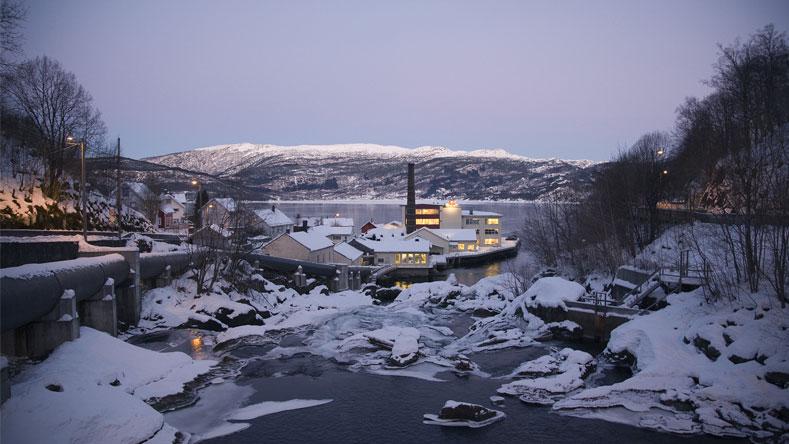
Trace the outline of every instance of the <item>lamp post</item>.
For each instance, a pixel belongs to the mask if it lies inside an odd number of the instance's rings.
[[[81,155],[81,172],[80,189],[82,213],[82,228],[84,241],[87,242],[87,209],[86,176],[85,151],[85,144],[83,139],[78,142],[77,143],[71,135],[66,138],[66,146],[69,147],[79,146]]]

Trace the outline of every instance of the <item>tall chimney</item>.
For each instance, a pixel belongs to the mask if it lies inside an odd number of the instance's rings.
[[[407,199],[405,213],[405,218],[406,232],[410,233],[416,230],[416,219],[415,186],[414,170],[415,168],[414,163],[408,163],[408,180]]]

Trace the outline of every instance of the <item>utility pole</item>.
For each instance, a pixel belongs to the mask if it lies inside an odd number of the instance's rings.
[[[122,238],[122,211],[121,188],[122,184],[121,180],[120,159],[120,139],[118,136],[117,140],[116,161],[116,217],[118,233],[118,239],[121,240]]]
[[[82,212],[83,234],[83,238],[86,243],[88,239],[87,236],[87,191],[85,163],[85,142],[80,140],[81,158],[81,183],[80,183],[82,202]]]

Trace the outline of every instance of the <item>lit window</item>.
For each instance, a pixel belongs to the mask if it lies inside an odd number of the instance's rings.
[[[499,223],[499,218],[488,218],[486,223],[488,224],[486,225],[498,225]]]
[[[499,241],[497,238],[487,238],[485,239],[484,240],[484,244],[487,245],[498,245]]]
[[[477,250],[476,249],[476,245],[474,244],[469,244],[468,246],[468,250],[471,251]]]
[[[457,246],[458,250],[465,250],[465,244],[461,243],[460,242]]]
[[[416,224],[419,225],[439,225],[441,221],[437,218],[417,218],[416,220]]]
[[[424,209],[418,208],[414,211],[416,215],[435,215],[439,214],[439,210],[438,209],[430,208]]]

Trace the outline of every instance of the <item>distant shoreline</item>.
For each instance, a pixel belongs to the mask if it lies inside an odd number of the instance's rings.
[[[246,203],[263,203],[286,204],[345,204],[349,205],[356,204],[370,204],[393,205],[397,204],[404,205],[406,199],[328,199],[320,200],[310,199],[308,200],[247,200]],[[540,204],[545,202],[530,200],[457,200],[458,204],[462,205],[466,204],[471,205],[498,204]],[[432,199],[418,199],[424,201],[428,201]]]

